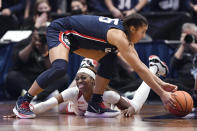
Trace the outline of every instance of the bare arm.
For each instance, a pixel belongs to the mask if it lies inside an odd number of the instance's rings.
[[[24,18],[28,18],[29,16],[30,8],[30,4],[31,4],[30,0],[26,0],[26,4],[24,14]]]
[[[135,7],[129,10],[124,11],[124,14],[127,16],[131,14],[135,13],[143,9],[143,8],[148,2],[148,0],[139,0],[139,1]]]
[[[148,0],[139,0],[138,4],[135,6],[135,8],[138,12],[139,11],[148,3]]]
[[[170,84],[163,81],[158,77],[155,75],[153,75],[153,79],[166,91],[171,92],[173,92],[177,90],[177,86],[176,88],[175,86]],[[121,56],[120,52],[118,55],[120,59],[124,62],[124,64],[128,69],[129,70],[130,68],[130,71],[134,71],[133,70],[129,65],[125,59],[124,60],[123,56]],[[135,54],[138,56],[137,52],[135,50]],[[142,64],[144,64],[143,62]]]
[[[33,45],[32,42],[29,44],[23,49],[19,52],[19,58],[24,62],[26,62],[28,59],[33,49]]]
[[[112,0],[105,0],[105,3],[109,10],[113,10],[111,9],[115,8],[112,2]]]
[[[107,7],[114,17],[119,18],[123,18],[123,15],[120,10],[116,8],[113,4],[112,0],[105,0],[105,3]]]
[[[35,114],[39,114],[47,111],[51,109],[57,105],[63,102],[64,102],[74,99],[78,94],[78,90],[75,88],[69,88],[65,90],[58,95],[49,99],[45,101],[34,105],[33,111]]]
[[[162,101],[166,107],[169,106],[173,108],[175,108],[175,100],[172,98],[171,93],[168,92],[163,89],[162,88],[154,78],[154,76],[148,69],[141,61],[137,55],[136,51],[135,50],[134,45],[130,45],[125,33],[123,31],[116,29],[110,29],[107,34],[107,38],[108,42],[117,47],[123,57],[128,63],[137,73],[146,84],[153,89],[153,91],[159,95]]]
[[[186,35],[187,34],[183,33],[181,35],[181,39],[180,37],[181,44],[178,49],[174,55],[175,58],[180,60],[181,59],[182,59],[185,47],[186,42],[185,44],[184,39]]]
[[[180,60],[181,59],[182,59],[184,51],[184,45],[183,47],[182,43],[174,55],[175,57],[176,58]]]
[[[19,51],[19,58],[24,62],[26,62],[28,60],[30,55],[33,50],[34,46],[35,43],[38,38],[38,35],[37,31],[34,31],[31,37],[31,41],[30,42],[26,47]]]
[[[164,92],[164,91],[154,79],[154,77],[153,75],[148,69],[141,61],[137,55],[136,51],[135,50],[133,45],[129,45],[129,43],[128,41],[125,33],[119,30],[115,29],[110,29],[107,34],[108,42],[111,43],[117,47],[123,57],[128,63],[146,83],[161,97]],[[116,36],[120,36],[119,38]]]

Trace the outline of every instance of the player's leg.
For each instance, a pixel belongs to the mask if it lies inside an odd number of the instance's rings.
[[[52,81],[54,80],[51,75],[54,77],[56,76],[56,80],[58,76],[59,77],[60,77],[64,75],[66,71],[68,60],[69,49],[64,47],[62,44],[57,45],[59,46],[53,48],[49,50],[49,55],[50,61],[52,64],[51,68],[50,68],[46,71],[41,74],[43,74],[45,73],[46,75],[43,75],[43,77],[47,76],[46,77],[46,79],[42,80],[42,75],[38,76],[38,77],[31,87],[28,92],[33,96],[37,95],[38,94],[43,91],[43,88],[46,88],[50,81],[46,81],[50,79],[48,79],[49,77]],[[63,71],[62,74],[58,74],[62,72],[60,71]],[[64,66],[66,67],[63,67]]]
[[[47,87],[50,82],[54,82],[54,81],[62,76],[66,73],[66,69],[68,61],[68,57],[69,49],[65,48],[62,44],[59,44],[59,45],[51,49],[50,48],[49,54],[50,60],[52,64],[51,68],[50,68],[38,76],[36,80],[34,82],[29,90],[24,96],[25,97],[19,97],[18,102],[17,100],[16,106],[13,110],[16,115],[21,118],[34,118],[35,116],[35,115],[30,109],[29,104],[33,97],[41,92]]]
[[[88,108],[85,114],[85,116],[90,117],[114,117],[120,114],[118,111],[107,109],[102,106],[102,100],[103,102],[102,96],[111,78],[115,76],[114,75],[116,71],[116,69],[117,55],[114,53],[103,54],[103,52],[93,53],[90,53],[85,51],[85,53],[83,52],[85,54],[81,54],[81,52],[79,52],[78,53],[83,56],[97,60],[99,63],[100,64],[97,73],[96,80],[96,86],[95,86],[93,95],[91,100],[89,103]]]
[[[47,111],[51,109],[61,103],[64,102],[62,95],[63,94],[58,94],[60,95],[51,98],[43,102],[41,102],[37,104],[36,103],[33,107],[33,110],[32,110],[35,114],[39,114]]]
[[[78,49],[72,52],[74,52],[74,53],[84,57],[93,59],[94,60],[98,61],[106,55],[106,53],[102,51],[88,49],[84,49],[80,48],[81,49]]]
[[[35,116],[35,115],[30,109],[29,104],[33,97],[41,92],[52,82],[53,82],[57,79],[65,75],[67,67],[68,61],[68,59],[69,49],[64,47],[62,44],[57,45],[59,46],[54,47],[49,50],[49,54],[50,60],[52,64],[50,68],[39,75],[32,85],[30,89],[28,91],[23,97],[19,97],[19,99],[17,100],[15,108],[14,107],[13,111],[18,117],[23,118],[34,118]]]
[[[68,107],[67,104],[66,105],[64,101],[68,102],[67,101],[74,96],[71,96],[72,93],[67,91],[71,89],[69,88],[72,88],[76,86],[76,82],[74,79],[73,82],[70,84],[68,88],[63,91],[58,95],[47,100],[43,102],[41,102],[37,104],[33,105],[33,111],[35,114],[39,114],[47,111],[51,109],[59,104],[59,110],[62,114],[63,113],[65,109],[65,112],[67,107]]]

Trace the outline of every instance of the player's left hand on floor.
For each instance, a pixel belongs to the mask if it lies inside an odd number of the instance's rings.
[[[126,117],[132,117],[135,113],[135,112],[134,108],[130,106],[129,108],[121,111],[121,114],[125,115],[123,116]]]

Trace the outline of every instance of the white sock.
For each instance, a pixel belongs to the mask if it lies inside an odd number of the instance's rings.
[[[33,111],[35,114],[39,114],[45,112],[50,109],[51,109],[57,105],[58,105],[58,100],[54,97],[53,97],[49,99],[44,102],[39,103],[33,106],[33,108],[34,106]]]
[[[143,105],[147,99],[151,88],[143,81],[142,83],[136,91],[133,99],[131,100],[130,101],[135,110],[136,113],[139,112]],[[153,66],[148,69],[154,74],[157,72],[157,67],[155,66]]]

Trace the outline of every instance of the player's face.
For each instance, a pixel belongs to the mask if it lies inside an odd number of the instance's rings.
[[[75,79],[76,81],[77,87],[80,88],[78,89],[82,91],[93,90],[94,85],[93,84],[93,80],[88,74],[84,73],[78,73]]]
[[[137,43],[138,42],[145,37],[147,29],[148,29],[148,26],[146,25],[144,25],[138,28],[136,28],[132,26],[130,28],[131,34],[130,39],[131,37],[131,42],[133,43]]]

